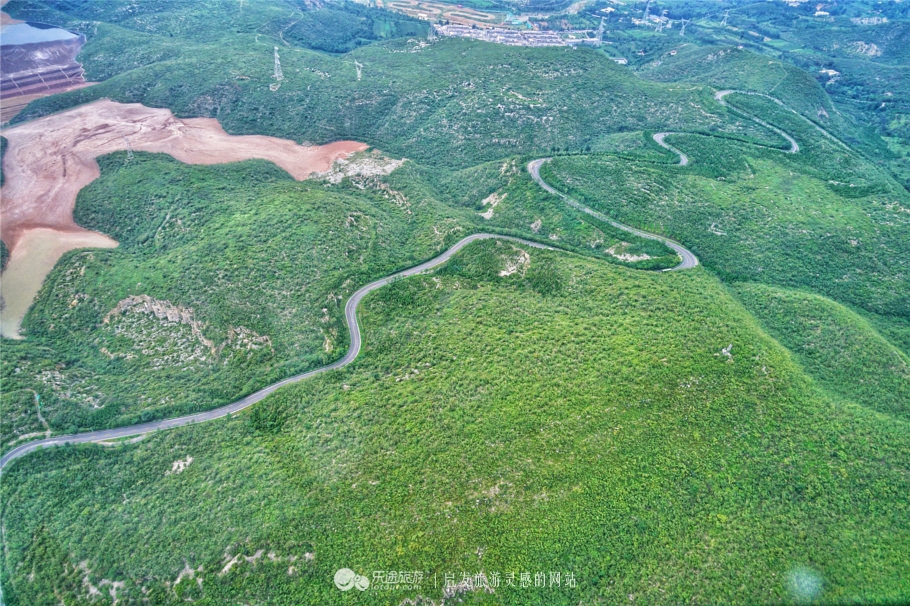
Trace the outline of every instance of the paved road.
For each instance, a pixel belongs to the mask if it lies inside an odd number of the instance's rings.
[[[688,165],[688,157],[679,150],[665,142],[664,138],[669,135],[677,134],[679,133],[667,132],[661,132],[653,135],[653,138],[656,143],[662,147],[675,153],[680,157],[679,165],[684,166]]]
[[[698,260],[694,254],[677,242],[662,236],[640,230],[613,220],[605,215],[582,204],[565,194],[548,185],[539,174],[540,168],[545,162],[549,162],[553,158],[544,158],[531,161],[528,165],[528,170],[534,180],[545,190],[562,198],[565,203],[572,207],[609,224],[616,228],[643,238],[659,241],[671,248],[681,257],[681,264],[663,271],[674,271],[692,268],[698,265]]]
[[[782,150],[786,153],[794,154],[800,151],[799,145],[791,135],[748,112],[730,105],[723,98],[732,93],[764,97],[776,103],[810,124],[821,133],[846,149],[851,149],[845,143],[807,118],[786,105],[778,99],[766,94],[756,92],[727,89],[719,91],[714,95],[715,100],[722,105],[749,118],[764,127],[778,134],[787,140],[790,145],[790,150]],[[679,166],[686,166],[689,162],[688,157],[679,150],[665,142],[665,136],[680,134],[688,134],[679,132],[661,132],[653,135],[653,139],[658,145],[675,153],[680,157]]]
[[[781,106],[786,107],[783,103],[773,97],[761,93],[757,93],[733,90],[721,90],[716,93],[714,97],[720,104],[746,116],[757,123],[782,136],[790,143],[791,147],[787,152],[793,154],[798,153],[800,148],[794,138],[784,131],[772,125],[749,113],[729,105],[724,101],[724,97],[732,93],[747,94],[764,97],[772,100],[776,102]]]
[[[281,387],[304,380],[317,374],[347,366],[359,355],[362,341],[357,316],[357,308],[361,300],[370,292],[386,285],[397,279],[415,275],[445,263],[456,253],[470,243],[486,239],[497,239],[514,241],[530,247],[552,250],[556,249],[539,243],[503,235],[481,233],[466,237],[438,256],[414,267],[404,270],[368,284],[354,293],[345,305],[345,317],[350,333],[350,347],[343,358],[326,366],[279,381],[236,402],[216,409],[187,416],[118,428],[58,436],[27,443],[11,450],[0,459],[0,472],[17,459],[40,448],[58,445],[108,441],[217,419],[237,413],[260,401]]]
[[[58,445],[109,441],[221,418],[239,412],[260,401],[279,388],[327,371],[344,367],[351,363],[359,354],[362,342],[356,315],[357,307],[365,295],[397,279],[415,275],[444,263],[467,244],[479,240],[492,238],[516,241],[531,247],[555,250],[551,247],[519,238],[492,234],[474,234],[463,239],[438,256],[419,265],[373,282],[359,289],[348,301],[345,308],[345,317],[350,333],[351,343],[345,356],[332,364],[279,381],[236,402],[216,409],[192,415],[126,427],[59,436],[27,443],[11,450],[0,458],[0,472],[15,460],[40,448]],[[696,256],[680,244],[668,238],[631,227],[613,220],[605,215],[582,204],[547,184],[540,176],[539,171],[541,166],[553,158],[541,158],[528,163],[528,171],[539,186],[562,199],[567,205],[586,213],[619,229],[643,238],[659,241],[674,250],[681,258],[681,264],[663,271],[672,271],[693,268],[699,264]],[[787,139],[791,145],[790,153],[796,153],[800,150],[797,142],[785,132],[746,112],[733,108]],[[688,165],[688,158],[679,150],[664,142],[664,137],[675,133],[664,132],[653,135],[656,143],[680,155],[680,166]],[[723,98],[732,93],[753,94],[769,98],[788,109],[782,102],[765,94],[723,89],[715,94],[715,99],[723,105],[729,107]],[[839,143],[844,144],[816,125],[816,128]]]
[[[802,114],[788,106],[780,100],[767,94],[750,91],[732,90],[723,90],[715,93],[715,99],[723,105],[730,107],[723,100],[724,97],[732,93],[764,97],[774,102],[810,125],[827,138],[836,143],[847,151],[852,151],[849,145]],[[790,153],[796,153],[800,148],[790,136],[776,128],[758,119],[754,116],[734,107],[733,109],[748,116],[762,125],[770,128],[781,134],[791,142],[791,148]]]

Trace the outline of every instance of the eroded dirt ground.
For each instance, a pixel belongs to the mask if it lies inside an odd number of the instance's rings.
[[[208,165],[233,162],[256,158],[273,162],[299,180],[330,170],[335,161],[367,148],[365,144],[353,141],[340,141],[321,146],[302,146],[292,141],[260,135],[233,136],[226,133],[216,119],[178,119],[168,110],[102,100],[3,130],[3,135],[10,141],[2,163],[6,181],[0,192],[0,236],[10,249],[10,260],[2,279],[2,336],[15,338],[23,316],[54,263],[67,251],[88,246],[110,247],[117,244],[106,236],[84,229],[73,222],[73,211],[78,192],[101,174],[95,157],[129,147],[133,150],[166,153],[185,163]]]

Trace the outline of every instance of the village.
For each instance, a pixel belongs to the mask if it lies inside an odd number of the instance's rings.
[[[603,25],[596,30],[577,30],[569,32],[561,32],[542,30],[527,30],[507,29],[495,27],[480,28],[457,24],[433,24],[431,33],[442,37],[459,37],[512,46],[535,47],[575,47],[579,45],[598,46],[603,44]],[[615,62],[623,65],[627,63],[626,58],[614,57]]]

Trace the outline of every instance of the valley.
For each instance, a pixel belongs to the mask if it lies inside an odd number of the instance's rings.
[[[4,223],[0,234],[10,251],[9,271],[14,282],[6,290],[2,336],[16,339],[21,320],[48,272],[65,252],[88,245],[107,248],[117,245],[109,237],[77,227],[72,218],[77,193],[100,174],[94,158],[116,150],[164,152],[185,163],[212,164],[259,158],[273,161],[299,180],[330,169],[335,160],[365,149],[366,145],[351,141],[341,141],[319,147],[301,147],[292,142],[266,137],[230,137],[215,120],[178,120],[168,111],[101,101],[4,131],[9,144],[4,156],[5,183],[2,190]]]
[[[874,90],[900,91],[901,42],[909,15],[899,3],[663,2],[329,2],[286,0],[131,3],[10,0],[2,23],[49,24],[80,44],[71,56],[92,85],[51,92],[2,114],[2,327],[0,355],[0,603],[7,605],[449,604],[898,604],[907,600],[910,474],[910,196],[902,168],[902,101]],[[893,82],[871,84],[868,69],[885,65]],[[562,40],[555,46],[512,45],[521,38]],[[443,28],[462,28],[464,37],[437,36]]]

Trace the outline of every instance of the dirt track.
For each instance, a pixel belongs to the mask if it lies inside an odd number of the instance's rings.
[[[10,141],[2,162],[6,181],[0,192],[0,235],[11,251],[10,263],[5,273],[24,270],[19,264],[30,265],[31,255],[17,254],[17,247],[29,230],[42,229],[63,233],[100,236],[76,225],[73,220],[73,210],[78,192],[101,174],[95,157],[127,148],[127,140],[132,150],[166,153],[183,162],[193,164],[220,164],[256,158],[272,161],[300,181],[314,172],[324,172],[330,169],[334,161],[367,148],[365,144],[352,141],[341,141],[322,146],[305,147],[288,140],[264,136],[233,136],[226,133],[216,119],[177,119],[167,110],[102,100],[4,130],[2,134]],[[70,236],[64,240],[74,245],[53,247],[58,253],[53,263],[66,251],[84,246],[85,239]],[[35,277],[34,291],[27,297],[29,302],[36,293],[48,270]],[[24,292],[10,292],[4,296],[9,309],[9,298],[23,296]],[[3,336],[8,336],[9,318],[4,318]],[[30,274],[40,270],[37,266],[24,273]],[[44,258],[41,267],[49,262]]]

